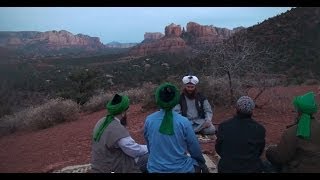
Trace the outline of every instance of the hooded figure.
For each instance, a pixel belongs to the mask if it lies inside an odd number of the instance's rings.
[[[164,83],[158,87],[155,94],[156,104],[159,106],[160,110],[147,116],[144,127],[144,135],[149,151],[149,156],[147,168],[148,172],[163,173],[180,173],[195,172],[198,167],[204,171],[209,172],[205,164],[205,160],[202,154],[199,143],[192,128],[191,122],[184,117],[171,110],[179,101],[180,94],[178,89],[173,85],[169,83]],[[190,156],[186,154],[190,152]]]
[[[308,173],[312,173],[319,172],[320,168],[320,125],[319,121],[316,121],[312,114],[316,113],[318,108],[315,99],[315,95],[313,92],[309,92],[301,96],[298,96],[293,99],[293,104],[295,108],[297,113],[297,117],[295,125],[291,126],[285,130],[278,145],[277,146],[273,146],[267,149],[266,154],[267,159],[275,166],[281,168],[281,172]]]
[[[92,172],[99,173],[108,173],[113,172],[120,173],[124,173],[131,172],[129,173],[142,172],[146,172],[146,167],[148,152],[146,145],[141,145],[136,143],[131,137],[128,131],[125,127],[126,121],[126,112],[129,107],[129,98],[126,96],[121,96],[116,94],[110,102],[108,102],[106,107],[108,111],[108,113],[106,117],[99,120],[95,126],[93,131],[92,152],[92,157],[91,162],[92,168]]]
[[[174,107],[174,111],[178,112],[183,116],[188,118],[192,123],[193,128],[195,133],[205,135],[214,135],[216,130],[212,122],[213,112],[210,104],[206,97],[199,92],[197,90],[196,86],[199,82],[199,80],[196,76],[192,75],[187,75],[182,78],[182,83],[183,81],[184,87],[182,94],[181,92],[179,103]]]

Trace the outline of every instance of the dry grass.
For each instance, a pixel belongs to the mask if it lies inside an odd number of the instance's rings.
[[[150,83],[144,83],[141,87],[137,88],[130,89],[126,91],[122,92],[122,94],[128,95],[130,99],[131,102],[129,102],[135,104],[138,103],[142,103],[150,101],[150,99],[154,99],[154,95],[155,89],[157,86],[157,85]]]
[[[81,108],[81,110],[88,112],[95,112],[101,110],[105,108],[107,102],[111,100],[114,94],[110,92],[105,92],[107,93],[100,92],[99,94],[91,97],[88,102],[85,103]]]
[[[204,94],[212,105],[221,105],[225,106],[226,105],[230,105],[231,100],[235,101],[235,100],[241,96],[246,94],[243,87],[242,87],[240,82],[236,80],[233,80],[232,85],[233,93],[233,97],[230,97],[230,93],[228,81],[226,77],[217,78],[207,77],[202,77],[201,79],[201,83],[199,83],[198,88],[198,90]]]
[[[143,104],[143,108],[149,109],[149,107],[153,107],[156,106],[155,103],[154,92],[157,85],[150,83],[144,83],[141,87],[137,88],[128,89],[128,90],[121,92],[101,92],[98,94],[90,98],[89,101],[84,104],[81,108],[83,111],[90,112],[95,112],[104,109],[107,102],[111,100],[115,93],[119,93],[121,95],[125,95],[129,96],[130,102],[130,104],[135,104],[139,103]]]
[[[31,107],[19,112],[12,115],[6,116],[0,119],[0,134],[3,135],[12,133],[19,130],[35,130],[44,129],[66,121],[70,121],[75,120],[79,117],[79,105],[71,100],[64,100],[60,98],[52,99],[44,104],[35,107]]]

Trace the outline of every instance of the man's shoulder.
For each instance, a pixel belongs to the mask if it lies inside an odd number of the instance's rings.
[[[191,123],[189,119],[187,117],[183,116],[180,114],[176,112],[173,112],[173,117],[176,119],[174,120],[184,124],[189,123]]]
[[[183,116],[179,113],[174,111],[172,112],[174,116],[178,119],[188,120],[188,118],[184,116]]]
[[[100,126],[105,119],[107,117],[103,117],[101,118],[97,121],[95,125],[95,129]]]
[[[235,117],[230,117],[232,118],[229,118],[225,120],[219,124],[219,127],[227,126],[231,124],[235,123],[236,120]]]
[[[265,127],[260,123],[256,120],[254,119],[252,119],[254,124],[259,128],[263,130],[264,131],[265,131]]]
[[[157,111],[152,113],[148,115],[147,115],[146,119],[150,119],[151,117],[151,119],[156,117],[160,115],[160,111]]]

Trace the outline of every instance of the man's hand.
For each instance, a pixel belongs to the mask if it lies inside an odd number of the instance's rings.
[[[202,128],[206,128],[210,127],[211,123],[210,120],[206,120],[203,124]]]

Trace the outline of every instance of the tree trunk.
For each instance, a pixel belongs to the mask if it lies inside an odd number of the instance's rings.
[[[234,104],[233,103],[233,93],[232,84],[230,71],[227,71],[228,78],[229,82],[229,86],[230,98],[230,105]]]

